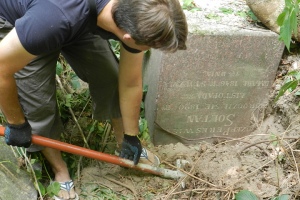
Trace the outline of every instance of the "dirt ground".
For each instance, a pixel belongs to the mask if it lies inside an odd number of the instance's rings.
[[[150,146],[149,148],[159,156],[162,163],[159,167],[176,170],[176,159],[186,160],[190,163],[180,168],[187,176],[178,180],[168,179],[128,169],[114,165],[95,161],[81,171],[80,179],[76,181],[77,190],[82,200],[115,199],[202,199],[213,200],[234,199],[234,194],[241,190],[250,190],[260,199],[271,199],[282,194],[289,194],[291,199],[300,199],[300,178],[298,169],[300,165],[299,119],[299,98],[289,91],[274,104],[274,99],[284,81],[284,75],[291,70],[300,69],[300,57],[295,53],[283,56],[270,96],[269,106],[265,108],[263,120],[254,123],[258,127],[251,135],[240,138],[217,138],[213,144],[202,141],[195,145],[187,146],[180,143],[161,146]]]

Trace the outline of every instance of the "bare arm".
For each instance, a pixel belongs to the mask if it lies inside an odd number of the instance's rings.
[[[35,56],[27,52],[21,44],[16,32],[14,28],[0,43],[0,104],[0,108],[5,116],[7,120],[10,124],[20,124],[24,123],[24,115],[19,102],[17,92],[16,82],[14,78],[14,73],[21,69],[32,60]]]
[[[140,106],[142,98],[142,69],[143,57],[144,53],[142,52],[137,54],[133,54],[128,52],[122,47],[121,48],[120,68],[119,73],[119,84],[120,104],[123,122],[124,130],[126,134],[133,135],[138,135],[139,132],[138,123],[140,111]]]

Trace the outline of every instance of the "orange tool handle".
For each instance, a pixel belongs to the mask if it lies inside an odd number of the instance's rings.
[[[48,138],[36,135],[32,135],[32,143],[38,145],[55,149],[65,152],[82,156],[94,159],[121,166],[138,170],[156,175],[161,176],[168,178],[173,178],[171,177],[167,177],[164,171],[168,169],[162,169],[157,167],[153,167],[145,164],[142,164],[134,165],[132,161],[125,159],[112,155],[103,153],[85,148],[66,143]],[[0,136],[4,136],[4,132],[5,128],[2,126],[0,126]]]

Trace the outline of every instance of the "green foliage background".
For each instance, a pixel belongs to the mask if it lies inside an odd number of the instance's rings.
[[[282,13],[278,16],[277,21],[277,22],[280,27],[280,35],[279,39],[283,41],[286,46],[289,51],[290,49],[290,45],[292,38],[292,36],[297,37],[298,27],[298,20],[299,8],[299,4],[300,0],[285,0],[285,7]]]

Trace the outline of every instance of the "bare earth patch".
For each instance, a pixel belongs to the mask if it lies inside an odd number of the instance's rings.
[[[196,145],[190,146],[186,146],[180,143],[155,147],[153,150],[160,156],[162,163],[161,167],[177,170],[169,166],[175,165],[176,159],[183,159],[190,162],[182,170],[187,174],[186,178],[178,180],[171,180],[147,174],[145,174],[109,164],[103,163],[85,168],[82,172],[81,180],[77,187],[81,195],[82,199],[102,199],[97,190],[105,188],[109,189],[116,194],[116,199],[163,199],[232,199],[235,192],[244,189],[250,190],[254,193],[261,199],[269,199],[279,194],[289,194],[293,197],[299,196],[300,184],[298,169],[300,161],[299,148],[300,144],[297,140],[297,136],[290,136],[280,124],[274,123],[274,116],[270,115],[253,134],[245,137],[234,140],[218,141],[217,145],[203,142]]]

